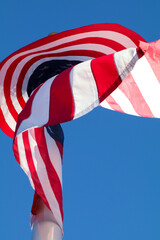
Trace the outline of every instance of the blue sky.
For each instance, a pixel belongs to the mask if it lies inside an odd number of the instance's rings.
[[[159,144],[160,128],[160,119],[139,118],[111,111],[99,107],[87,115],[70,123],[63,124],[65,136],[64,153],[63,178],[64,208],[64,240],[89,240],[105,239],[114,240],[160,240],[159,228],[160,220],[160,152]],[[158,0],[153,3],[148,1],[126,1],[109,2],[104,0],[94,1],[53,1],[29,0],[25,2],[18,0],[10,1],[0,0],[0,27],[1,31],[0,44],[0,61],[19,48],[29,43],[47,35],[51,32],[58,32],[94,23],[108,22],[121,24],[137,32],[148,41],[156,41],[159,37],[159,12],[160,4]],[[0,205],[1,219],[0,217],[1,235],[3,240],[15,239],[20,240],[27,240],[31,238],[30,223],[30,210],[32,205],[33,191],[26,176],[15,161],[12,151],[12,140],[1,131],[0,135],[1,165],[0,184],[1,190]]]

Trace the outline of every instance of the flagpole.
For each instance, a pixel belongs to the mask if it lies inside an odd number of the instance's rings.
[[[37,215],[32,215],[31,218],[32,239],[33,240],[62,240],[62,232],[60,228],[56,222],[54,217],[52,213],[45,205],[41,200],[39,211]]]
[[[61,231],[59,227],[56,223],[48,221],[37,221],[33,224],[32,235],[32,240],[60,240],[62,239],[62,235]]]

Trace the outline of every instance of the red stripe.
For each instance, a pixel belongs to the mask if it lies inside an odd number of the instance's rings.
[[[33,215],[37,215],[40,211],[41,210],[39,204],[39,200],[41,199],[39,195],[35,192],[32,206],[31,212]]]
[[[9,137],[14,138],[14,132],[9,126],[5,119],[1,109],[0,110],[0,127],[3,132],[9,136]]]
[[[63,219],[62,199],[62,187],[58,176],[50,159],[48,152],[46,141],[45,139],[44,128],[35,128],[35,136],[38,148],[41,156],[46,167],[46,170],[51,187],[55,195],[57,201],[59,205],[60,210],[62,218]],[[41,195],[38,193],[37,191],[38,195]]]
[[[17,137],[14,141],[13,148],[14,155],[16,160],[20,166],[20,159],[18,146],[17,141]]]
[[[56,144],[58,148],[61,158],[61,163],[63,163],[63,147],[61,143],[57,141],[55,141]]]
[[[120,106],[114,99],[110,94],[105,100],[106,102],[107,100],[107,102],[110,106],[112,109],[113,110],[124,113],[124,112],[121,108]]]
[[[64,71],[55,78],[51,86],[50,95],[50,102],[49,119],[48,123],[45,125],[55,125],[60,123],[69,121],[73,119],[74,115],[74,102],[70,85],[70,77],[69,79],[70,72],[72,68],[70,68]]]
[[[144,57],[144,53],[140,47],[139,46],[136,50],[139,57],[140,59],[143,55]]]
[[[114,54],[109,55],[105,56],[95,59],[94,58],[91,62],[91,68],[97,85],[98,93],[101,102],[102,101],[112,92],[112,91],[116,89],[121,82],[122,82],[117,71],[114,61]]]

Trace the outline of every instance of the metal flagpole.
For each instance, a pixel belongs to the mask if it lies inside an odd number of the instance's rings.
[[[33,225],[32,236],[32,240],[61,240],[62,238],[62,234],[60,229],[58,225],[53,222],[47,221],[42,221],[38,222],[35,222]]]
[[[60,228],[56,222],[54,217],[52,213],[45,205],[42,201],[41,199],[39,211],[37,215],[32,215],[31,220],[32,238],[32,240],[62,240],[62,232]]]

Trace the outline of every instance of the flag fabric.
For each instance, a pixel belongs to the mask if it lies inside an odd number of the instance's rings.
[[[69,121],[84,115],[96,107],[121,83],[121,79],[118,70],[128,75],[128,69],[124,65],[128,66],[128,59],[130,63],[129,71],[133,68],[138,58],[138,54],[135,48],[131,48],[126,51],[123,64],[115,65],[117,54],[112,54],[83,62],[76,65],[49,79],[34,90],[24,108],[21,112],[18,117],[17,125],[13,147],[15,157],[28,176],[35,190],[47,206],[53,213],[58,225],[62,228],[63,215],[62,206],[62,170],[61,162],[62,142],[54,136],[54,145],[51,141],[51,135],[49,134],[48,127],[51,128],[61,123]]]
[[[139,46],[139,41],[146,41],[136,33],[118,24],[107,24],[96,24],[79,28],[48,36],[26,46],[10,55],[10,56],[0,63],[0,127],[7,135],[13,138],[16,126],[18,116],[24,107],[31,93],[39,84],[64,70],[64,69],[84,61],[113,53],[127,48]]]
[[[5,133],[12,137],[14,134],[13,149],[17,161],[28,176],[30,182],[36,193],[43,201],[52,212],[57,223],[63,231],[62,170],[63,141],[64,137],[62,127],[58,124],[73,120],[84,115],[99,105],[114,110],[138,116],[149,117],[159,117],[159,110],[158,106],[160,93],[159,76],[159,41],[151,44],[146,43],[139,35],[128,29],[116,24],[97,24],[80,28],[49,36],[25,47],[10,56],[1,63],[0,72],[0,77],[1,95],[0,99],[1,113],[1,118],[0,126]],[[36,214],[34,206],[32,214]]]
[[[137,116],[155,118],[160,118],[160,110],[159,106],[160,100],[160,65],[159,60],[160,44],[160,40],[152,43],[148,43],[140,42],[140,49],[145,53],[143,57],[139,59],[134,68],[126,78],[123,78],[123,83],[102,102],[101,106],[114,110],[133,115]]]

